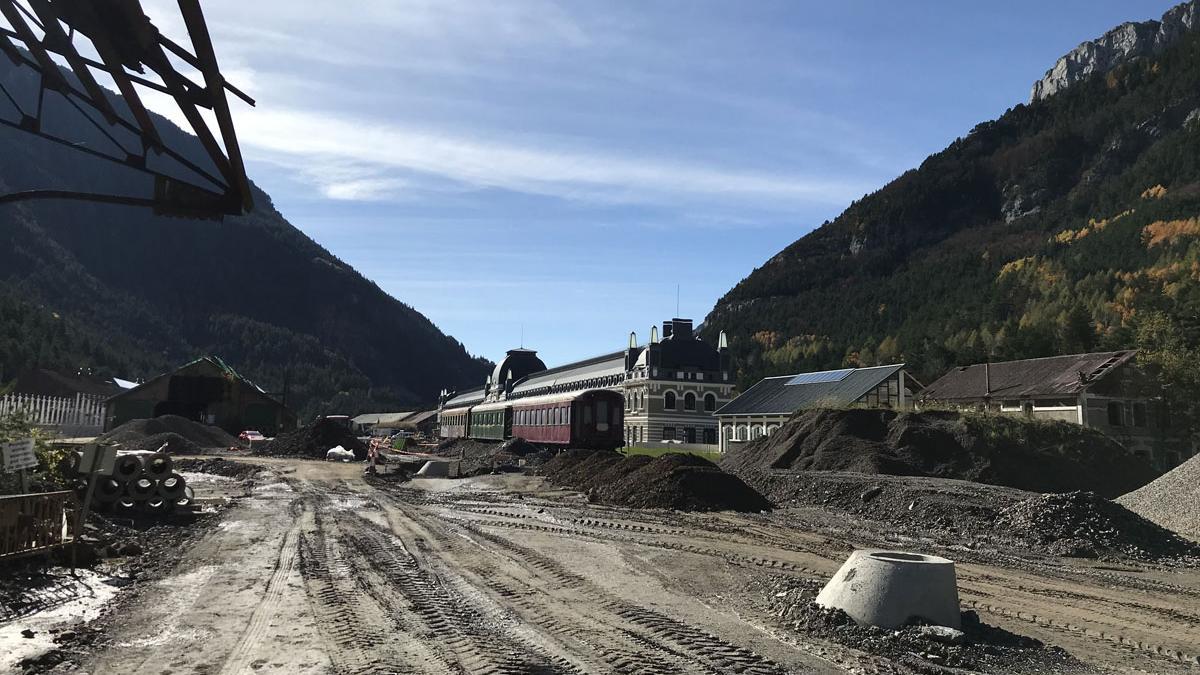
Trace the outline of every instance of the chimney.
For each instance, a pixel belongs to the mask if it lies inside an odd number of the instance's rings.
[[[673,318],[671,322],[672,326],[672,334],[679,340],[691,340],[693,336],[692,325],[692,320],[688,319]]]
[[[672,337],[674,327],[673,322],[669,321],[664,321],[662,325],[662,339],[667,339]]]

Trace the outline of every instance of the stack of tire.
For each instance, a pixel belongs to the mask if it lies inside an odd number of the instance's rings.
[[[91,508],[98,511],[156,514],[168,513],[179,507],[190,506],[194,494],[183,477],[174,470],[171,456],[162,452],[144,451],[125,451],[118,453],[111,476],[96,476],[96,484],[93,494]],[[75,480],[75,489],[81,501],[86,498],[88,477],[79,473],[81,453],[70,453],[64,459],[60,468],[63,474]]]

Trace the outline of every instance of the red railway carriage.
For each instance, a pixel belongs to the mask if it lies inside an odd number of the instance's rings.
[[[623,444],[623,398],[621,394],[606,390],[585,391],[535,397],[513,401],[512,435],[535,443],[550,444],[576,448],[613,449]]]

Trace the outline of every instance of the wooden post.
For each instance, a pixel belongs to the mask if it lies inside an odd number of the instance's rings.
[[[82,529],[87,516],[94,493],[97,476],[94,465],[89,475],[88,485],[83,502],[79,510],[77,510],[72,541],[71,558],[71,573],[73,577],[76,573],[77,553],[82,533]]]

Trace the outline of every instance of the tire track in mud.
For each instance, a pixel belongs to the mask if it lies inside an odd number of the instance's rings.
[[[272,573],[267,582],[263,596],[254,611],[245,632],[227,658],[220,671],[220,675],[237,675],[244,672],[250,668],[250,659],[255,649],[260,646],[270,622],[277,614],[286,588],[287,578],[295,567],[299,551],[300,532],[298,522],[285,535]]]
[[[329,643],[328,655],[336,672],[354,675],[392,672],[396,672],[396,664],[381,654],[385,649],[384,636],[375,620],[363,616],[364,595],[345,574],[338,574],[335,570],[343,567],[340,549],[326,536],[323,514],[317,508],[313,515],[313,530],[301,533],[299,549],[300,568],[313,612],[320,619],[319,623]]]
[[[592,611],[589,618],[602,625],[591,628],[599,638],[589,647],[609,666],[622,672],[633,664],[640,664],[652,672],[710,672],[715,673],[738,672],[761,674],[787,672],[783,667],[748,649],[728,642],[696,626],[681,622],[655,611],[620,599],[549,557],[512,541],[486,532],[482,528],[493,523],[441,516],[440,522],[454,525],[469,533],[477,542],[484,541],[521,567],[543,578],[560,591],[575,589],[578,595],[589,599],[591,605],[605,610],[604,616]],[[504,581],[492,570],[478,570],[480,577],[489,589],[525,610],[525,619],[547,631],[578,639],[586,627],[573,624],[559,613],[550,614],[546,594],[523,580]],[[543,529],[575,534],[583,531],[520,523],[519,529]],[[604,536],[604,540],[642,542],[632,537]],[[437,533],[439,540],[451,548],[455,546],[449,535]],[[399,510],[412,520],[419,517],[400,503]],[[629,642],[623,645],[614,644],[616,635],[624,635]]]
[[[1093,640],[1107,642],[1113,645],[1154,657],[1190,666],[1200,665],[1200,655],[1166,647],[1119,633],[1080,626],[1074,623],[1025,611],[1013,610],[1009,608],[972,600],[967,600],[962,603],[979,611],[1025,622],[1043,627],[1084,636]]]
[[[565,536],[571,536],[595,541],[628,543],[719,558],[733,564],[742,564],[799,573],[812,578],[824,578],[821,571],[788,561],[740,554],[728,551],[675,542],[570,528],[501,520],[480,520],[447,515],[445,519],[460,525],[471,524],[488,527],[532,531]]]
[[[489,624],[486,616],[463,597],[453,592],[447,583],[421,565],[398,536],[359,516],[347,515],[347,541],[353,545],[362,558],[389,587],[403,596],[409,607],[408,611],[416,617],[445,648],[445,654],[467,673],[510,673],[514,675],[544,673],[584,673],[573,663],[538,646],[521,640],[500,626]]]

